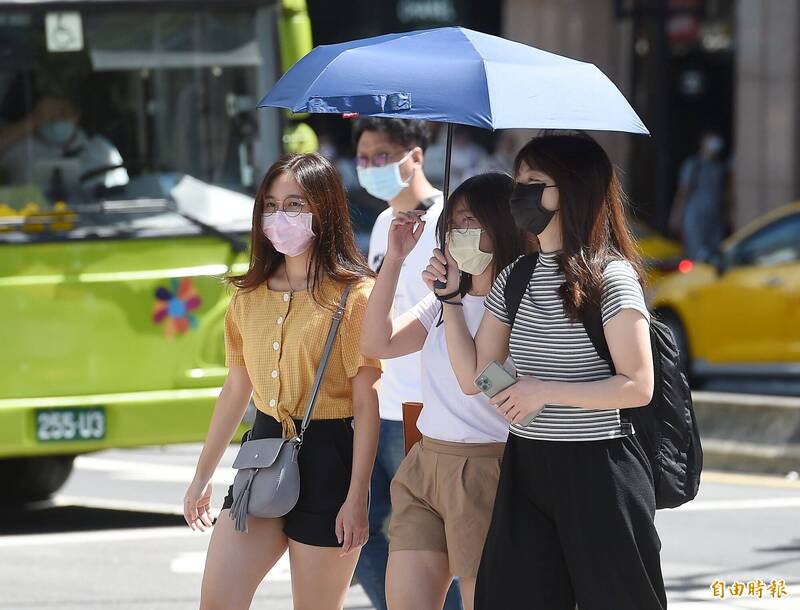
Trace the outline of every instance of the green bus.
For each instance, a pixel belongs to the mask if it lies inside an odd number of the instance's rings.
[[[230,296],[221,277],[246,269],[253,193],[263,170],[284,149],[315,138],[307,125],[294,123],[276,110],[255,110],[258,99],[290,64],[312,48],[305,0],[169,0],[0,1],[0,318],[2,322],[0,358],[0,485],[7,499],[29,501],[47,498],[65,482],[77,454],[108,448],[202,441],[225,375],[222,319]]]

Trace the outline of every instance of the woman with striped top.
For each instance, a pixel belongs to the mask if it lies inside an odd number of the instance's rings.
[[[444,316],[449,357],[464,393],[478,393],[473,381],[490,361],[503,362],[510,353],[517,370],[519,382],[491,400],[511,424],[493,515],[478,574],[475,609],[520,608],[572,610],[577,602],[581,610],[660,610],[667,607],[660,562],[660,541],[654,524],[655,500],[651,468],[632,428],[621,419],[620,410],[649,404],[654,384],[647,311],[641,284],[641,266],[623,213],[624,196],[610,160],[601,147],[588,136],[548,136],[532,139],[516,156],[512,213],[518,226],[539,237],[540,255],[513,321],[506,304],[505,289],[513,264],[500,273],[485,301],[486,312],[474,340],[465,325],[461,307],[444,304]],[[587,307],[599,308],[616,375],[597,354],[581,322]],[[450,254],[436,251],[424,276],[431,283],[438,279],[447,283],[441,293],[451,293],[458,282],[458,271]]]

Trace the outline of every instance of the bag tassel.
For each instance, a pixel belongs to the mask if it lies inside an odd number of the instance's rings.
[[[247,482],[232,504],[229,515],[235,522],[234,526],[236,531],[247,533],[247,510],[249,502],[250,490],[253,479],[259,469],[252,469]]]

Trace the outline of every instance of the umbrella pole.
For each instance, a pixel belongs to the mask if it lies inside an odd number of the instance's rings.
[[[444,180],[443,188],[444,206],[442,212],[443,221],[439,223],[440,227],[439,239],[440,249],[444,251],[446,240],[446,231],[447,229],[445,220],[448,212],[448,201],[450,185],[450,171],[451,161],[452,143],[454,128],[454,123],[447,123],[447,129]],[[438,280],[434,281],[434,288],[439,289],[445,288],[446,284]]]
[[[449,194],[450,194],[450,178],[451,158],[454,127],[453,123],[447,123],[446,147],[445,156],[444,179],[443,189],[444,205],[442,214],[446,218]],[[446,229],[444,221],[441,225],[441,229],[439,237],[441,247],[444,248],[446,236]]]

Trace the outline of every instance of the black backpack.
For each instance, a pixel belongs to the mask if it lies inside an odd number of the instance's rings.
[[[692,403],[692,397],[685,372],[681,367],[679,353],[672,331],[664,324],[652,317],[650,326],[651,343],[653,354],[655,384],[652,400],[647,406],[620,410],[624,433],[629,434],[635,433],[652,466],[657,508],[674,508],[692,500],[698,492],[703,460],[701,443]],[[533,253],[520,258],[510,272],[504,291],[507,312],[512,325],[538,260],[538,254]],[[613,376],[615,369],[603,331],[602,318],[599,304],[590,304],[583,310],[582,323],[599,356],[608,363]]]

